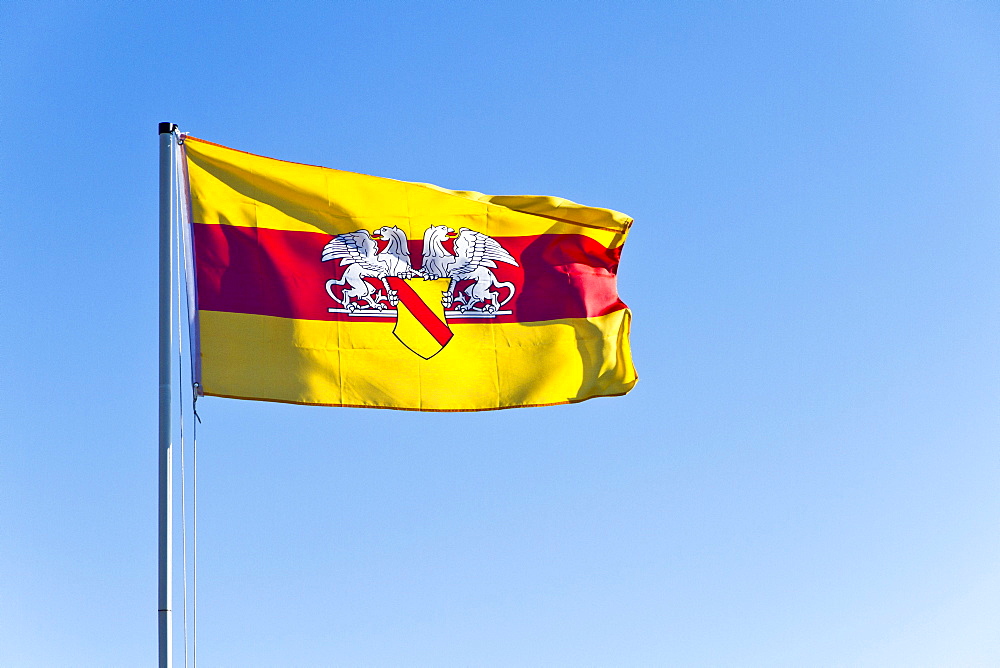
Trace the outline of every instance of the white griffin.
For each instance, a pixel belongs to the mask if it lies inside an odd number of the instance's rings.
[[[451,278],[448,288],[443,294],[442,302],[446,308],[456,303],[459,310],[494,312],[511,300],[515,291],[514,283],[498,281],[491,269],[497,268],[497,261],[519,266],[513,256],[494,239],[482,233],[463,227],[456,234],[452,228],[438,224],[427,229],[424,235],[422,263],[422,273],[425,279]],[[444,239],[454,238],[454,256],[443,247]],[[505,298],[501,301],[494,288],[504,288],[507,292]],[[473,281],[454,295],[455,289],[462,281]]]
[[[397,293],[391,290],[385,279],[390,276],[406,279],[421,275],[412,268],[405,233],[399,228],[394,226],[376,229],[370,234],[365,230],[337,235],[323,248],[322,261],[339,259],[346,268],[341,279],[327,280],[326,290],[330,297],[352,311],[366,303],[373,309],[384,310],[383,298],[393,307],[398,301]],[[369,282],[365,278],[377,278],[385,288],[385,296]],[[332,288],[348,284],[338,297]],[[388,240],[387,246],[379,252],[377,241]]]

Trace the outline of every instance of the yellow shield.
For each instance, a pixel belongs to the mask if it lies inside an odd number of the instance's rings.
[[[442,350],[452,337],[452,332],[448,326],[442,302],[442,294],[448,287],[451,279],[440,279],[428,281],[420,279],[405,281],[396,277],[388,277],[388,283],[398,300],[397,309],[397,318],[393,333],[406,347],[424,359],[429,359]]]

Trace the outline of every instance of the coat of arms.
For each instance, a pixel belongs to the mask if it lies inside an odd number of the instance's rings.
[[[340,279],[331,279],[326,282],[326,292],[339,306],[328,311],[356,316],[396,318],[395,334],[403,344],[425,359],[429,359],[443,348],[453,336],[446,320],[454,318],[491,318],[512,313],[502,309],[513,297],[516,289],[513,283],[497,280],[494,270],[499,262],[519,266],[513,256],[489,235],[464,227],[457,231],[443,224],[427,228],[423,236],[421,269],[412,267],[406,236],[399,227],[383,227],[372,231],[360,230],[335,236],[323,249],[322,261],[338,260],[345,269]],[[453,253],[446,248],[446,241],[452,241]]]

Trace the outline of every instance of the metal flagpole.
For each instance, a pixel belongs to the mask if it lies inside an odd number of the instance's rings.
[[[172,239],[171,230],[174,203],[173,182],[173,148],[175,123],[160,122],[158,127],[159,137],[159,406],[159,467],[158,616],[159,668],[172,668],[172,428],[171,380],[172,280],[171,264],[172,258]]]

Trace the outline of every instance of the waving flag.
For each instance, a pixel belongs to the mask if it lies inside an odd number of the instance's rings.
[[[189,137],[184,142],[191,206],[202,392],[207,395],[308,404],[441,411],[483,410],[568,403],[629,392],[637,380],[629,349],[630,311],[617,295],[616,277],[620,253],[632,220],[623,214],[548,197],[499,197],[274,160]]]

